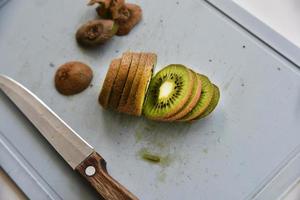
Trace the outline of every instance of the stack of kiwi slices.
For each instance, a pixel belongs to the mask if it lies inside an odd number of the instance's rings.
[[[176,121],[181,122],[192,121],[203,118],[210,114],[216,107],[219,101],[220,95],[219,88],[214,84],[204,75],[197,73],[183,65],[177,64],[172,64],[167,66],[161,70],[152,78],[153,71],[157,58],[156,54],[152,53],[140,53],[126,52],[119,58],[115,59],[111,62],[99,96],[99,103],[105,108],[128,114],[139,116],[143,114],[149,119],[163,121]]]
[[[183,65],[177,64],[172,64],[165,67],[154,76],[150,83],[143,108],[143,114],[150,119],[164,121],[192,121],[203,118],[210,114],[217,106],[220,96],[219,88],[208,79],[205,75],[199,74],[188,68]]]
[[[152,77],[153,69],[156,64],[157,56],[153,53],[144,53],[124,52],[121,58],[118,58],[111,61],[110,65],[99,96],[99,103],[105,108],[115,110],[119,112],[125,113],[138,116],[142,115],[142,110],[144,101],[149,83]]]

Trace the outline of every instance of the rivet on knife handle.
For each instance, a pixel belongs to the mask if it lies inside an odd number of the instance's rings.
[[[108,200],[138,200],[138,198],[136,197],[120,184],[109,175],[106,169],[106,163],[104,159],[96,152],[93,152],[90,156],[86,158],[83,162],[76,167],[75,170],[79,172],[96,190],[102,197]]]

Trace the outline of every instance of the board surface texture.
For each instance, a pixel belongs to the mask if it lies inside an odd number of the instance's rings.
[[[144,11],[143,20],[126,37],[115,37],[109,42],[101,47],[91,50],[84,49],[77,46],[74,35],[78,27],[83,23],[97,17],[93,7],[86,7],[86,1],[74,0],[26,0],[22,1],[10,1],[0,9],[0,73],[10,76],[24,85],[39,97],[68,124],[94,147],[107,162],[108,172],[142,200],[195,199],[234,200],[249,199],[300,145],[300,74],[299,69],[204,1],[197,0],[181,1],[166,0],[142,1],[129,1],[141,5]],[[190,67],[195,71],[205,74],[220,87],[221,95],[220,103],[210,117],[195,123],[170,124],[150,121],[146,119],[123,115],[103,110],[97,102],[98,94],[111,60],[128,50],[154,52],[158,55],[156,72],[170,63],[181,63]],[[97,195],[56,153],[29,122],[0,91],[0,142],[6,141],[19,157],[33,177],[39,177],[27,182],[29,184],[40,183],[36,186],[28,187],[21,178],[16,181],[31,199],[59,199],[86,200],[97,199]],[[55,90],[53,80],[55,72],[59,65],[72,60],[79,60],[91,66],[94,72],[93,85],[80,94],[68,97],[62,96]],[[152,164],[140,159],[139,152],[144,148],[162,156],[165,161],[161,164]],[[13,178],[18,167],[9,169],[9,162],[3,163],[7,158],[1,155],[0,163]],[[42,187],[42,192],[36,192]]]

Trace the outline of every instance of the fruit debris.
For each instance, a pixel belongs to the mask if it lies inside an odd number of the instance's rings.
[[[93,20],[89,21],[81,26],[77,31],[76,34],[76,39],[79,44],[83,46],[96,46],[104,43],[110,39],[115,35],[118,30],[118,24],[117,24],[112,20],[107,20],[100,19],[96,20]]]
[[[141,7],[135,4],[127,3],[125,3],[125,0],[92,0],[87,4],[91,6],[91,5],[98,4],[98,6],[96,9],[97,14],[102,18],[107,19],[113,20],[120,26],[116,34],[120,36],[127,35],[141,19],[142,17],[142,11]]]

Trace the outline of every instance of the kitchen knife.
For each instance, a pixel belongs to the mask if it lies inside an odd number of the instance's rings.
[[[94,149],[63,121],[46,105],[37,97],[31,92],[19,83],[8,77],[0,74],[0,88],[33,124],[54,148],[72,168],[74,170],[80,173],[94,188],[102,197],[108,200],[137,200],[138,198],[131,193],[109,175],[106,169],[106,162]]]

